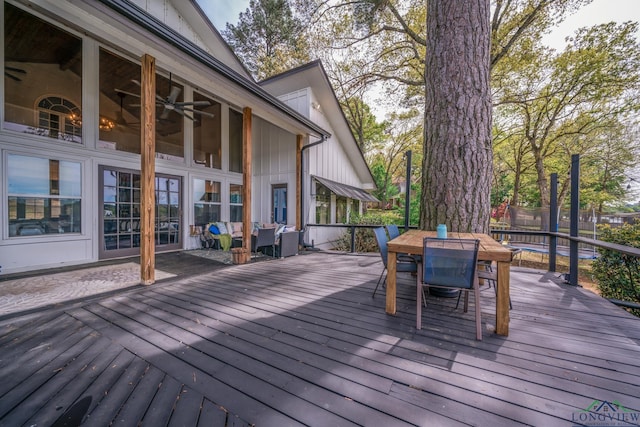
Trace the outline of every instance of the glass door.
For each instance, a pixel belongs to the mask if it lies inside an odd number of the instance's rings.
[[[282,224],[287,224],[287,184],[277,184],[272,186],[272,204],[273,208],[272,215],[272,222]]]
[[[102,166],[100,170],[101,205],[100,232],[100,259],[125,256],[138,255],[140,244],[141,181],[139,172],[130,170],[107,167]],[[156,251],[172,250],[181,248],[180,226],[181,222],[181,177],[156,174],[155,183],[156,216],[155,221],[155,239]]]

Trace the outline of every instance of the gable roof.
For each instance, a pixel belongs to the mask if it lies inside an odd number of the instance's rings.
[[[306,117],[291,108],[266,91],[244,73],[239,72],[212,55],[165,24],[136,5],[126,0],[99,0],[99,2],[126,18],[158,38],[176,48],[184,54],[195,60],[233,84],[272,107],[289,119],[295,121],[300,126],[306,129],[309,134],[321,137],[331,137],[330,133]],[[214,45],[220,41],[214,38],[210,40]],[[194,7],[194,3],[189,2],[190,7]],[[213,25],[209,22],[210,28],[214,29]],[[188,17],[189,13],[184,16]]]
[[[279,96],[306,88],[311,88],[316,98],[322,107],[322,112],[330,123],[335,136],[341,143],[345,152],[352,162],[354,169],[364,184],[371,188],[375,188],[375,182],[361,150],[353,134],[324,68],[320,60],[316,60],[309,63],[287,71],[259,82],[260,85],[275,95]]]

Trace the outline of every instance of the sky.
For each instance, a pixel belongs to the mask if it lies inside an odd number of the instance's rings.
[[[247,9],[249,5],[249,0],[195,0],[218,30],[220,32],[225,29],[227,22],[234,24],[238,23],[238,18],[239,14]]]

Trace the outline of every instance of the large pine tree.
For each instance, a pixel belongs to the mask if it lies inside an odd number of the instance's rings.
[[[492,171],[492,144],[491,140],[492,106],[490,87],[490,0],[428,0],[427,5],[427,35],[425,77],[425,106],[422,208],[420,222],[421,228],[434,230],[439,223],[446,223],[451,230],[463,232],[487,232],[491,213],[490,194]]]
[[[310,61],[308,45],[304,36],[304,24],[299,18],[295,16],[288,0],[251,0],[248,9],[239,15],[239,22],[235,25],[228,23],[222,34],[235,53],[256,80],[262,80]]]

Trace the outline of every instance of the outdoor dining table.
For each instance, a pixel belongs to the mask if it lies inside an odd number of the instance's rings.
[[[498,242],[489,235],[480,233],[465,233],[449,232],[447,237],[452,238],[479,239],[480,243],[478,254],[478,261],[495,261],[497,265],[497,274],[496,321],[495,332],[500,335],[508,336],[509,330],[509,295],[510,267],[512,259],[512,251]],[[423,238],[428,237],[437,237],[436,231],[409,230],[388,242],[388,246],[386,301],[386,313],[396,315],[396,253],[406,253],[414,255],[422,255],[423,249]]]

